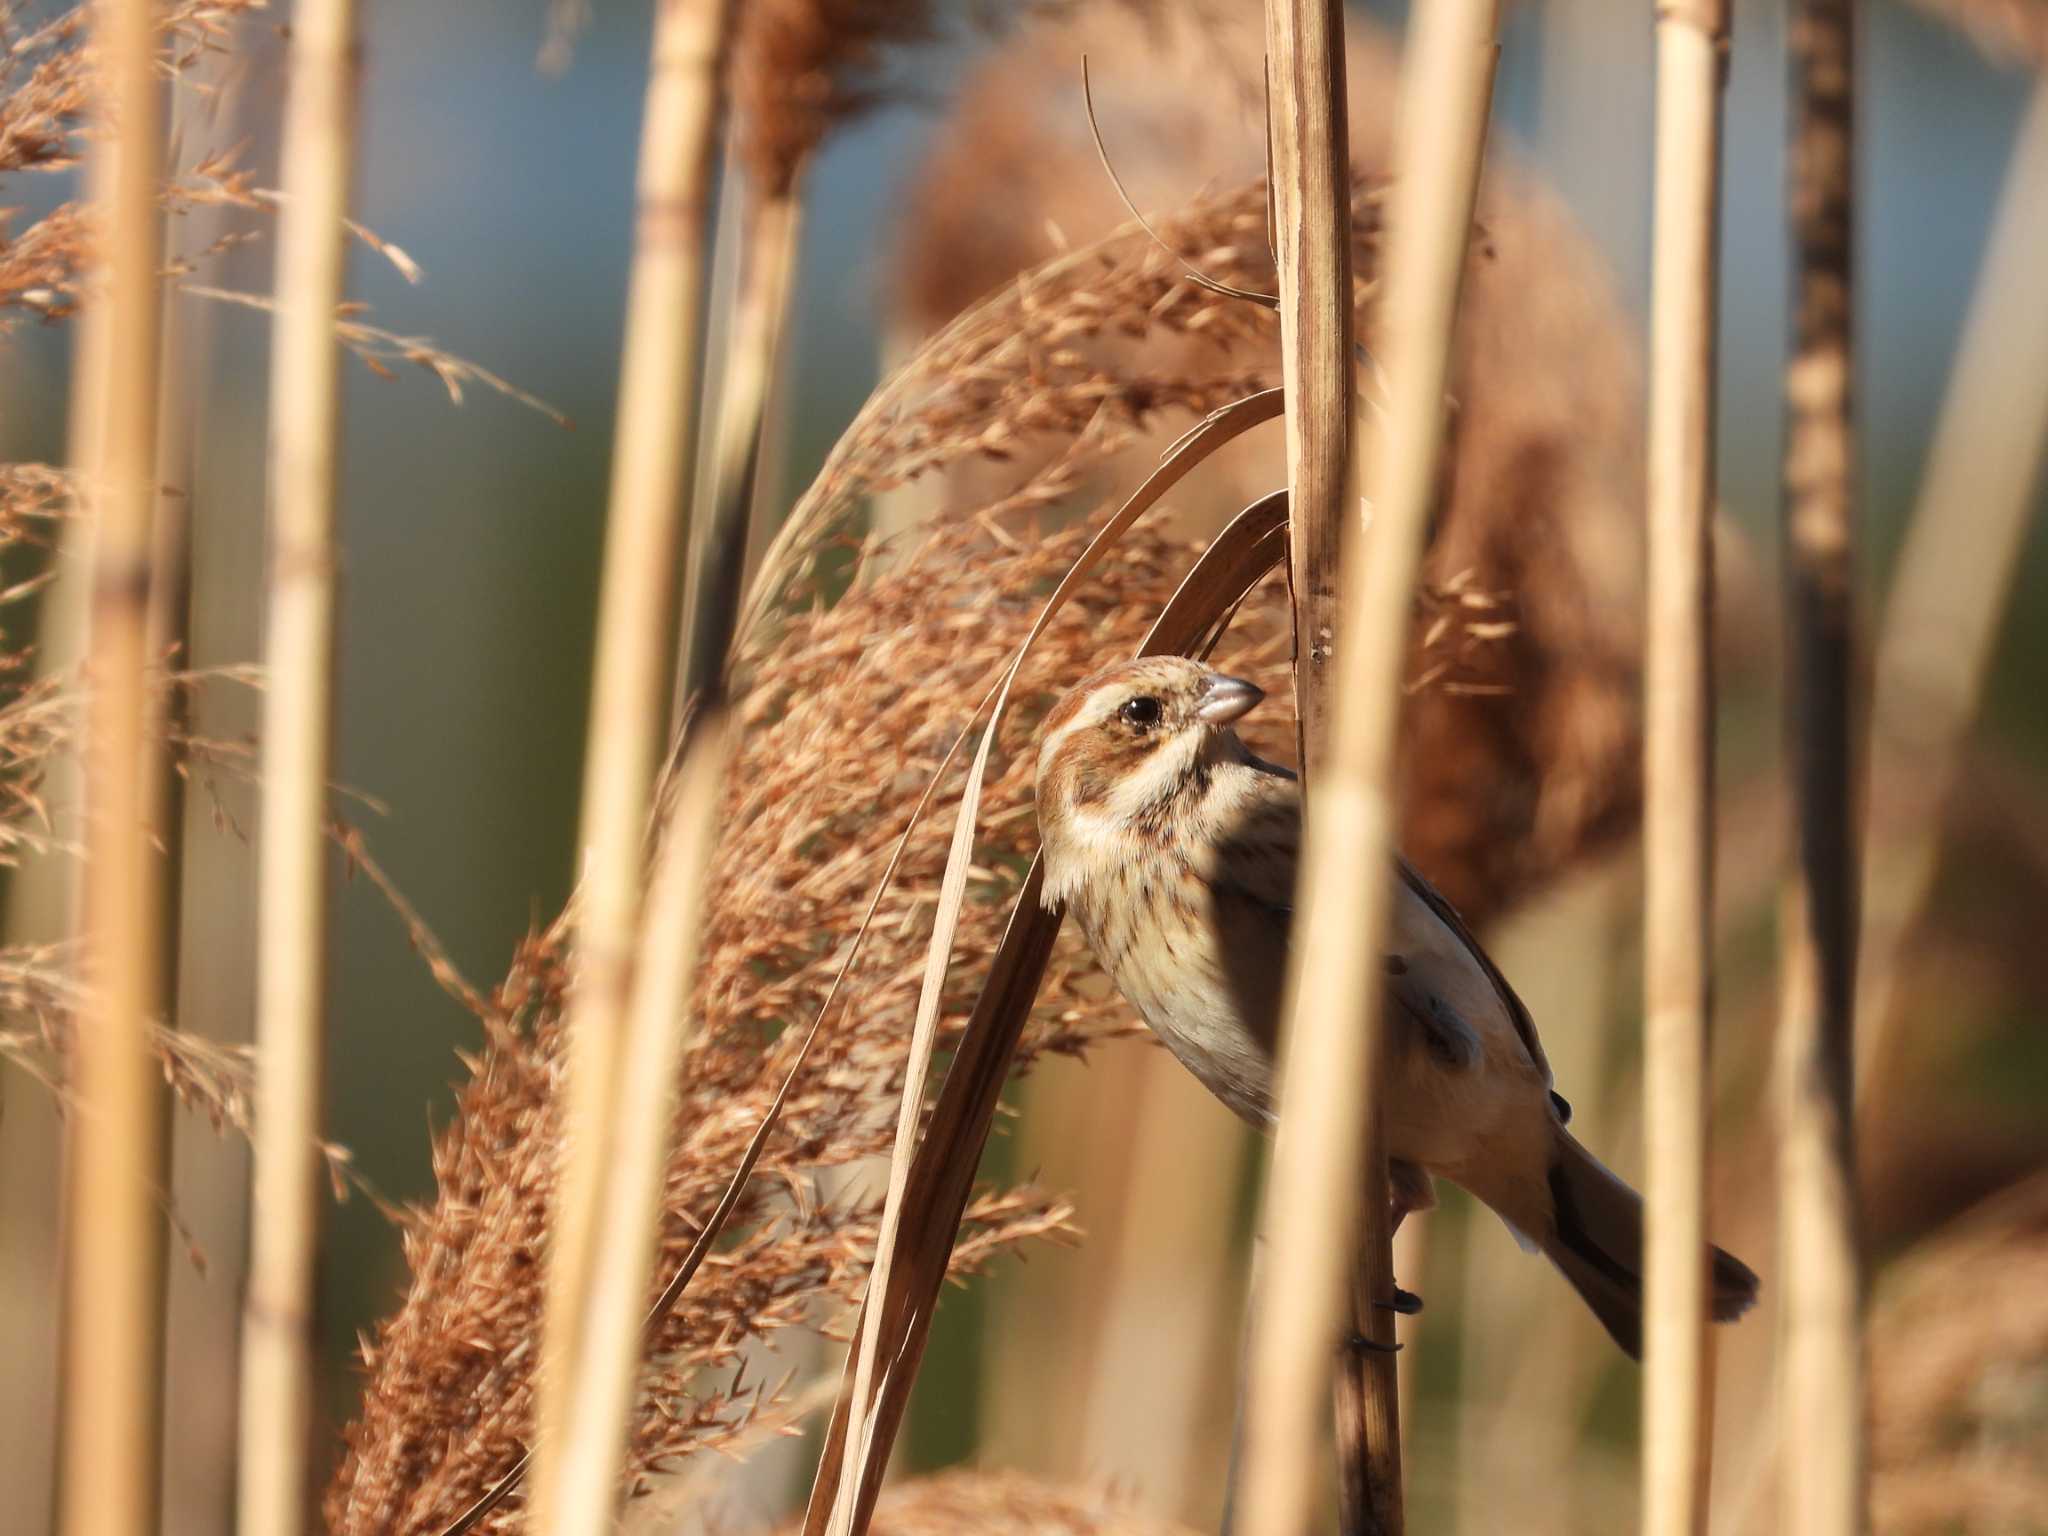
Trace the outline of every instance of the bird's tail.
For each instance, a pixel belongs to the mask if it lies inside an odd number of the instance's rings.
[[[1548,1180],[1554,1216],[1542,1248],[1630,1358],[1640,1359],[1643,1305],[1643,1201],[1638,1194],[1560,1127]],[[1710,1310],[1715,1321],[1731,1322],[1754,1304],[1760,1282],[1748,1266],[1717,1247],[1711,1247]]]

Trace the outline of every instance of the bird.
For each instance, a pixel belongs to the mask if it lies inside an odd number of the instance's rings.
[[[1255,684],[1181,657],[1147,657],[1106,667],[1060,696],[1041,724],[1035,794],[1044,863],[1043,903],[1070,915],[1122,995],[1186,1068],[1237,1115],[1269,1134],[1276,1124],[1275,1055],[1302,829],[1302,791],[1295,773],[1252,754],[1233,727],[1265,697]],[[1569,1103],[1557,1092],[1532,1016],[1449,902],[1397,853],[1389,874],[1396,888],[1383,962],[1388,1040],[1382,1107],[1393,1223],[1434,1203],[1434,1176],[1459,1184],[1500,1216],[1521,1243],[1547,1256],[1625,1353],[1639,1360],[1642,1334],[1643,1198],[1571,1135]],[[1748,1265],[1711,1245],[1707,1256],[1710,1312],[1730,1322],[1754,1305],[1760,1282]]]

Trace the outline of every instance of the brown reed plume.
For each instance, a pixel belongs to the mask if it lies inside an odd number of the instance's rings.
[[[1468,917],[1481,925],[1631,832],[1640,801],[1642,454],[1638,347],[1597,252],[1556,197],[1515,172],[1496,169],[1484,181],[1454,358],[1452,439],[1427,578],[1506,595],[1516,632],[1491,654],[1486,686],[1418,689],[1409,700],[1402,736],[1431,771],[1417,777],[1403,810],[1402,844]],[[907,342],[941,331],[968,304],[1043,266],[1033,283],[1051,281],[1065,249],[1109,235],[1128,218],[1088,136],[1077,59],[1094,60],[1094,101],[1110,158],[1141,208],[1171,205],[1205,179],[1254,174],[1262,155],[1263,40],[1256,11],[1207,16],[1198,26],[1172,10],[1139,17],[1092,6],[1067,19],[1038,22],[962,81],[958,104],[907,194],[888,295],[893,324]],[[1126,338],[1113,326],[1061,341],[1085,359],[1170,378],[1278,378],[1278,329],[1255,309],[1190,290],[1187,311],[1203,324]],[[1356,15],[1347,21],[1352,166],[1363,187],[1377,187],[1389,172],[1398,54],[1384,33]],[[1237,227],[1154,220],[1182,256],[1223,281],[1273,292],[1262,210],[1246,207]],[[1279,481],[1278,445],[1236,455],[1174,498],[1184,526],[1205,527]],[[1068,436],[1002,440],[1003,462],[955,461],[947,466],[947,493],[960,501],[1001,494],[1019,465],[1048,465],[1067,451]],[[1371,314],[1361,304],[1358,334],[1371,347]],[[1081,268],[1062,282],[1092,287]]]

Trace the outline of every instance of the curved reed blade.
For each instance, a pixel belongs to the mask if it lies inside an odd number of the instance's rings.
[[[1012,1054],[1027,1019],[1061,919],[1039,903],[1041,868],[1035,860],[986,982],[961,1040],[924,1139],[909,1161],[898,1225],[883,1234],[896,1251],[878,1251],[875,1276],[900,1274],[900,1284],[871,1284],[856,1333],[867,1357],[889,1363],[878,1384],[862,1378],[859,1352],[851,1353],[807,1510],[803,1536],[820,1536],[832,1529],[864,1533],[917,1374],[939,1291]],[[1287,496],[1276,491],[1239,514],[1190,571],[1139,648],[1139,654],[1199,654],[1252,587],[1285,558]],[[855,1401],[867,1403],[858,1439],[849,1433]]]

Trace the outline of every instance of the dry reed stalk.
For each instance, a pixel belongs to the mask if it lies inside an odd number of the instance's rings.
[[[607,1108],[616,1098],[620,1047],[633,985],[647,821],[658,745],[675,569],[682,544],[698,358],[706,198],[721,97],[717,80],[728,13],[727,0],[661,0],[655,10],[649,79],[637,177],[633,265],[628,294],[579,840],[580,870],[563,1176],[548,1256],[547,1308],[535,1449],[538,1507],[557,1510],[558,1451],[568,1433],[569,1387],[578,1374],[591,1277],[589,1231],[614,1144]]]
[[[1782,1006],[1778,1050],[1782,1121],[1780,1155],[1783,1362],[1779,1422],[1799,1435],[1798,1452],[1781,1461],[1781,1523],[1804,1536],[1851,1536],[1864,1528],[1867,1503],[1861,1327],[1863,1298],[1852,1113],[1857,879],[1855,833],[1859,797],[1855,764],[1853,348],[1852,340],[1855,0],[1798,0],[1788,30],[1793,101],[1789,150],[1789,217],[1794,249],[1793,343],[1786,376],[1784,547],[1787,615],[1785,710],[1796,849],[1782,904]]]
[[[1648,571],[1645,694],[1644,1104],[1646,1138],[1642,1518],[1648,1536],[1699,1536],[1705,1529],[1711,1461],[1713,1381],[1708,1336],[1706,1202],[1710,1128],[1714,789],[1713,542],[1721,89],[1728,41],[1726,0],[1657,6],[1657,112],[1647,495]]]
[[[1389,1294],[1384,1157],[1376,1126],[1382,1031],[1377,957],[1389,914],[1391,880],[1357,880],[1357,870],[1382,867],[1395,829],[1394,741],[1407,641],[1405,618],[1437,489],[1451,342],[1489,113],[1497,7],[1489,0],[1442,0],[1413,16],[1397,141],[1380,342],[1388,380],[1385,412],[1373,414],[1366,460],[1372,535],[1355,524],[1343,540],[1342,609],[1297,637],[1297,653],[1323,653],[1335,642],[1327,760],[1305,762],[1309,826],[1297,899],[1307,924],[1290,958],[1281,1066],[1284,1118],[1265,1192],[1270,1287],[1254,1334],[1243,1489],[1246,1529],[1255,1536],[1299,1532],[1314,1511],[1315,1406],[1327,1390],[1345,1261],[1362,1253],[1356,1310],[1374,1343],[1392,1343],[1388,1314],[1374,1305]],[[1346,1452],[1343,1515],[1351,1529],[1395,1533],[1402,1527],[1397,1396],[1391,1354],[1363,1350],[1344,1373],[1339,1434],[1363,1445]],[[1298,37],[1277,3],[1268,9],[1274,68],[1276,183],[1304,174],[1297,195],[1305,247],[1329,213],[1317,200],[1315,161],[1292,161],[1290,116],[1308,117],[1301,76],[1328,77],[1342,10],[1311,6],[1300,12]],[[1319,392],[1299,400],[1304,431],[1345,436],[1352,427],[1349,326],[1340,311],[1302,314],[1298,321],[1326,333],[1334,326],[1344,372],[1334,398],[1323,379],[1300,378]],[[1281,203],[1283,325],[1292,303],[1289,203]],[[1357,491],[1357,456],[1349,479],[1340,474],[1324,493],[1345,496],[1338,514],[1348,521]]]
[[[65,1536],[143,1536],[155,1526],[159,1486],[163,1231],[156,1203],[163,1180],[162,1101],[149,1042],[158,979],[156,885],[144,818],[148,802],[146,641],[157,424],[161,125],[154,10],[148,0],[104,0],[93,23],[104,83],[92,184],[105,235],[108,312],[98,379],[105,405],[97,421],[100,449],[85,465],[96,515],[87,660],[91,690],[86,759],[87,847],[82,925],[93,986],[75,1041],[78,1108],[70,1121],[59,1518]]]
[[[662,1188],[674,1124],[677,1071],[687,1037],[701,1021],[689,1012],[702,920],[706,869],[710,862],[729,735],[723,715],[701,715],[689,725],[646,901],[632,1004],[614,1104],[616,1163],[607,1171],[599,1220],[587,1230],[594,1250],[584,1261],[592,1279],[585,1316],[576,1322],[585,1343],[568,1394],[570,1411],[555,1505],[538,1514],[558,1536],[601,1536],[613,1526],[627,1427],[640,1375],[646,1331],[640,1319],[659,1239]]]
[[[721,380],[711,516],[693,543],[677,685],[677,716],[691,695],[722,695],[749,549],[760,546],[749,525],[761,521],[760,493],[769,409],[787,394],[778,384],[786,359],[787,320],[794,294],[807,170],[834,129],[887,97],[878,77],[889,46],[929,37],[935,23],[927,0],[753,0],[736,15],[732,55],[735,160],[744,170],[749,190],[743,246],[746,269]]]
[[[281,167],[283,188],[270,394],[270,501],[257,946],[257,1140],[253,1162],[250,1256],[242,1318],[237,1519],[244,1536],[288,1536],[307,1527],[316,1389],[313,1331],[322,1213],[319,1142],[323,1100],[327,958],[327,807],[332,758],[337,553],[335,528],[340,430],[339,356],[334,330],[346,276],[346,221],[353,178],[357,43],[354,0],[310,0],[294,13]]]
[[[1254,1319],[1292,1318],[1268,1355],[1254,1320],[1246,1422],[1246,1485],[1256,1511],[1289,1484],[1294,1504],[1252,1518],[1299,1527],[1310,1508],[1314,1437],[1302,1416],[1306,1383],[1322,1391],[1321,1362],[1303,1378],[1302,1340],[1338,1313],[1324,1293],[1328,1241],[1356,1242],[1349,1332],[1372,1345],[1337,1368],[1334,1380],[1340,1516],[1347,1530],[1398,1533],[1401,1528],[1399,1406],[1392,1317],[1372,1304],[1392,1287],[1377,1090],[1381,1046],[1372,1020],[1353,1038],[1347,1009],[1313,1025],[1304,1009],[1329,1001],[1293,965],[1281,1056],[1290,1143],[1277,1151],[1266,1192],[1277,1262],[1265,1272],[1275,1295],[1253,1297]],[[1331,697],[1341,602],[1344,554],[1349,520],[1363,510],[1355,397],[1348,199],[1349,150],[1343,6],[1330,0],[1267,0],[1269,171],[1287,414],[1287,464],[1299,754],[1305,795],[1316,795],[1327,775],[1355,773],[1360,763],[1332,759]],[[1327,1179],[1327,1169],[1365,1169],[1355,1194],[1341,1195],[1351,1181]],[[1299,1203],[1319,1177],[1336,1197]],[[1305,893],[1318,872],[1312,856],[1300,873]],[[1359,842],[1334,856],[1372,855]],[[1300,1103],[1311,1073],[1323,1081]],[[1294,1446],[1291,1470],[1275,1452]]]
[[[804,203],[794,189],[784,195],[760,199],[749,209],[743,245],[746,259],[720,384],[711,476],[710,515],[693,546],[676,693],[678,715],[692,698],[721,694],[729,648],[742,595],[744,562],[759,503],[766,415],[785,352],[788,313],[794,294]]]
[[[1863,1021],[1857,1046],[1857,1098],[1865,1125],[1895,1086],[1896,996],[1902,961],[1930,893],[1940,855],[1940,822],[1990,665],[2027,533],[2048,436],[2048,306],[2035,302],[2040,251],[2048,247],[2048,83],[2037,84],[2016,142],[1987,248],[1877,644],[1872,705],[1869,845],[1857,990]]]

